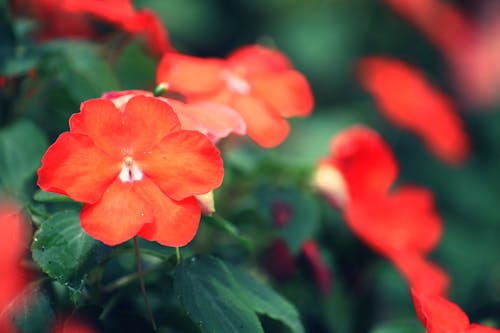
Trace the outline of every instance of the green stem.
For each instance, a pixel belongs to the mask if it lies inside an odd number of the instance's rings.
[[[146,292],[143,275],[142,266],[140,255],[140,251],[137,237],[134,237],[134,242],[135,254],[138,271],[138,275],[140,283],[141,290],[144,300],[145,305],[154,331],[156,332],[157,331],[157,327],[155,321],[148,299]]]
[[[176,251],[177,265],[181,260],[180,248],[178,247],[176,247]]]

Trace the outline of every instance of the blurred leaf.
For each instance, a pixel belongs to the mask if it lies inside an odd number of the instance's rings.
[[[54,41],[43,46],[43,51],[48,57],[45,64],[49,73],[46,75],[55,75],[65,86],[71,96],[74,100],[79,102],[93,98],[97,98],[107,91],[119,90],[120,86],[118,81],[108,62],[103,57],[98,48],[90,43],[71,41]]]
[[[372,330],[371,329],[371,333],[420,333],[424,331],[422,326],[417,319],[412,320],[400,320],[386,323],[379,325]]]
[[[49,332],[49,328],[55,319],[55,315],[51,305],[50,299],[46,293],[42,291],[36,291],[36,292],[29,294],[29,296],[22,299],[18,306],[14,319],[14,321],[20,333],[30,333]]]
[[[257,316],[251,308],[240,299],[239,287],[222,261],[213,257],[205,256],[195,256],[183,261],[177,266],[174,277],[174,289],[180,301],[190,318],[206,332],[215,333],[253,333],[264,332]]]
[[[45,273],[47,273],[50,277],[59,281],[67,287],[78,290],[83,286],[84,275],[87,270],[94,265],[97,260],[96,253],[98,242],[86,234],[80,225],[79,213],[75,211],[63,211],[53,215],[45,221],[34,235],[34,240],[31,248],[33,258]]]
[[[143,45],[138,42],[132,42],[125,47],[121,53],[114,67],[123,86],[122,89],[140,89],[138,88],[147,89],[152,88],[155,84],[155,76],[157,61],[145,54]]]
[[[0,75],[9,76],[13,76],[25,73],[32,69],[36,66],[38,62],[38,58],[33,55],[30,55],[25,49],[21,47],[17,47],[16,52],[14,56],[6,59],[0,64]]]
[[[34,195],[33,198],[35,201],[44,202],[74,202],[72,199],[64,195],[54,193],[46,192],[42,190],[38,190]]]
[[[288,326],[293,333],[301,333],[305,331],[300,321],[299,315],[294,306],[268,286],[245,273],[240,269],[233,266],[229,266],[231,272],[233,277],[240,286],[239,291],[242,301],[248,305],[255,311],[260,314],[263,314],[273,319],[280,321],[287,326]]]
[[[234,224],[227,220],[215,214],[210,216],[203,215],[201,220],[212,225],[219,229],[224,231],[238,240],[248,251],[252,252],[254,247],[252,241],[247,237],[241,235],[238,229]]]
[[[310,196],[291,187],[284,187],[262,186],[256,192],[257,199],[260,204],[261,211],[267,219],[276,225],[279,235],[286,241],[289,248],[293,253],[297,254],[301,249],[303,242],[314,235],[319,225],[319,208],[315,200]]]
[[[1,130],[0,131],[0,182],[6,187],[13,190],[18,191],[22,188],[26,180],[31,177],[39,166],[41,158],[47,147],[47,141],[44,134],[32,123],[25,120],[21,120]]]

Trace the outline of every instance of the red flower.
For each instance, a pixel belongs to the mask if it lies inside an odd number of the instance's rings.
[[[311,90],[304,76],[294,69],[288,60],[280,52],[255,45],[251,45],[239,49],[233,53],[225,60],[212,58],[205,59],[174,53],[169,53],[164,56],[158,68],[157,75],[157,83],[167,82],[172,89],[185,95],[189,101],[210,101],[230,106],[241,114],[247,125],[248,135],[258,144],[264,147],[272,147],[278,145],[288,136],[289,126],[285,118],[296,116],[307,116],[312,111],[313,101]]]
[[[207,193],[220,185],[223,177],[222,159],[216,147],[200,132],[181,130],[179,120],[169,106],[159,99],[137,96],[128,101],[122,111],[108,100],[96,99],[83,102],[81,112],[73,115],[70,120],[70,131],[62,134],[48,150],[42,160],[42,165],[38,172],[38,185],[46,191],[63,194],[84,203],[80,218],[82,226],[89,235],[109,245],[119,244],[136,235],[169,246],[183,246],[193,239],[199,223],[200,208],[193,195]]]
[[[498,37],[500,27],[499,23],[500,7],[497,3],[489,2],[481,9],[486,15],[478,15],[481,20],[475,21],[468,17],[455,6],[449,2],[436,0],[385,0],[386,4],[411,23],[424,34],[435,47],[440,50],[448,62],[451,70],[452,82],[457,85],[463,95],[467,98],[467,102],[477,105],[490,105],[499,99],[498,89],[500,85],[500,43]]]
[[[442,232],[442,222],[434,207],[432,194],[426,189],[414,186],[402,186],[396,189],[390,190],[397,176],[398,168],[390,148],[375,131],[361,126],[355,126],[340,133],[331,142],[331,156],[321,162],[315,177],[315,184],[329,199],[335,205],[342,209],[347,224],[356,235],[376,251],[393,262],[412,286],[418,286],[430,292],[444,293],[448,285],[448,277],[443,271],[425,259],[426,255],[436,246]],[[425,280],[425,273],[430,276]]]
[[[129,33],[134,34],[145,35],[146,43],[152,52],[158,56],[162,56],[165,52],[174,51],[169,41],[168,35],[160,20],[153,11],[147,9],[143,9],[139,11],[134,10],[131,0],[62,0],[61,7],[68,12],[79,13],[87,13],[99,19],[112,24]]]
[[[148,47],[155,55],[160,56],[169,51],[173,51],[167,32],[162,23],[155,13],[147,9],[136,11],[130,0],[17,0],[14,4],[14,11],[22,13],[28,12],[28,14],[37,17],[42,23],[40,38],[45,39],[57,37],[88,38],[95,38],[99,36],[94,28],[92,19],[98,22],[107,23],[133,35],[140,35],[144,37]]]
[[[500,330],[476,324],[470,324],[468,316],[455,304],[441,296],[427,294],[413,287],[411,291],[416,312],[419,319],[428,332],[426,333],[500,333]]]
[[[179,119],[182,129],[198,131],[209,137],[211,141],[215,143],[220,139],[225,137],[232,133],[242,135],[246,134],[246,125],[240,114],[228,107],[223,105],[207,102],[200,102],[184,103],[180,101],[168,98],[157,97],[171,106]],[[128,90],[126,91],[116,91],[103,94],[102,98],[110,100],[114,103],[116,107],[122,109],[129,100],[135,96],[142,96],[153,97],[151,92],[139,90]]]
[[[331,155],[321,162],[316,173],[315,185],[335,204],[344,207],[351,201],[356,201],[360,198],[373,195],[385,194],[397,177],[398,167],[390,148],[377,133],[363,126],[354,126],[349,129],[338,133],[332,140],[330,146]]]
[[[420,71],[399,60],[380,57],[368,57],[359,62],[359,75],[361,83],[366,90],[372,94],[382,114],[399,127],[406,129],[420,136],[430,150],[438,157],[449,163],[460,163],[466,158],[469,152],[469,139],[463,128],[463,123],[456,113],[451,101],[443,94],[430,85]]]
[[[15,204],[4,202],[0,204],[0,332],[6,333],[15,332],[11,321],[12,313],[16,311],[16,305],[19,298],[30,281],[30,274],[19,264],[25,253],[29,243],[29,232],[28,224],[24,221],[21,210]]]
[[[355,201],[348,205],[344,212],[347,223],[354,232],[373,248],[383,255],[388,257],[405,252],[410,252],[426,254],[436,246],[442,233],[442,222],[435,210],[431,193],[427,189],[411,186],[404,186],[384,196],[376,196],[368,197],[364,200]]]
[[[464,42],[471,39],[473,32],[465,16],[451,4],[445,1],[439,0],[384,0],[384,2],[422,31],[425,36],[438,48],[448,53],[460,51]]]

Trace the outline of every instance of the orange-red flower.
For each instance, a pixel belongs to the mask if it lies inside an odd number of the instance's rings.
[[[171,106],[179,119],[182,129],[199,131],[208,137],[214,143],[227,136],[232,133],[242,135],[246,134],[246,125],[242,117],[234,110],[224,105],[208,102],[199,102],[185,103],[181,101],[169,98],[157,97]],[[122,109],[129,100],[135,96],[144,96],[153,97],[151,92],[139,90],[128,90],[126,91],[114,91],[103,94],[102,98],[111,100],[118,108]]]
[[[419,135],[429,149],[438,157],[447,162],[456,164],[462,162],[467,156],[469,152],[469,139],[464,129],[463,123],[457,114],[450,100],[428,83],[424,76],[421,72],[400,60],[382,57],[366,57],[359,62],[359,76],[361,84],[374,98],[381,113],[396,125]]]
[[[427,261],[426,256],[437,244],[442,232],[442,222],[435,209],[432,194],[427,189],[407,185],[394,189],[390,189],[397,177],[398,167],[390,148],[376,132],[363,126],[355,126],[341,132],[331,142],[331,156],[321,161],[315,176],[315,186],[336,206],[342,209],[347,224],[356,235],[376,251],[393,262],[412,286],[417,286],[426,291],[440,294],[444,293],[449,283],[447,275],[438,267]],[[424,272],[429,275],[428,280],[423,276]]]
[[[167,53],[163,58],[158,68],[157,75],[157,83],[168,83],[172,90],[179,92],[185,95],[188,101],[210,101],[229,106],[241,114],[247,125],[248,135],[258,144],[264,147],[272,147],[278,145],[287,137],[289,130],[288,122],[284,118],[299,116],[307,116],[313,109],[313,97],[309,86],[304,76],[293,68],[289,60],[283,55],[277,51],[255,45],[239,48],[226,59],[206,58],[200,58],[174,53]]]
[[[88,38],[94,38],[98,36],[94,27],[94,22],[109,24],[133,35],[139,35],[144,38],[147,46],[155,55],[159,56],[168,51],[173,51],[167,32],[154,12],[148,9],[135,10],[130,0],[18,0],[14,2],[14,11],[31,14],[41,21],[41,39],[47,39],[57,37]]]
[[[223,176],[222,160],[218,151],[207,137],[196,131],[181,130],[178,118],[168,104],[156,98],[137,96],[129,100],[122,110],[109,101],[101,98],[83,102],[80,113],[74,114],[70,120],[70,131],[62,134],[48,150],[42,160],[42,165],[38,171],[38,184],[43,190],[63,194],[84,203],[80,218],[82,226],[89,235],[109,245],[119,244],[136,235],[169,246],[183,246],[193,239],[199,223],[200,208],[194,196],[209,192],[221,184]]]
[[[500,330],[477,324],[471,324],[467,315],[455,304],[443,297],[439,295],[428,294],[413,287],[411,291],[416,312],[419,319],[425,328],[427,333],[500,333]]]
[[[485,11],[475,20],[461,12],[456,6],[449,2],[440,0],[384,0],[384,2],[412,24],[440,51],[446,59],[451,70],[452,82],[457,85],[461,93],[469,103],[480,106],[489,105],[498,100],[499,96],[498,90],[500,86],[500,43],[498,37],[500,26],[499,22],[500,10],[498,3],[488,2],[482,9],[479,3],[480,11]]]
[[[462,50],[463,43],[473,38],[473,32],[465,15],[448,2],[440,0],[384,0],[385,3],[414,25],[438,48],[447,53],[456,52]]]
[[[15,332],[11,321],[12,315],[16,310],[16,305],[19,297],[30,281],[30,274],[19,264],[25,253],[29,243],[29,228],[23,218],[20,208],[10,202],[2,202],[0,205],[0,332],[7,333]]]

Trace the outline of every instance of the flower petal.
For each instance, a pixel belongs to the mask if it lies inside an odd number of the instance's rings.
[[[155,147],[163,138],[173,132],[179,131],[181,128],[178,118],[170,105],[158,98],[141,96],[136,96],[129,100],[125,107],[124,114],[125,119],[124,124],[131,137],[131,149],[135,152],[144,152],[149,151]]]
[[[405,278],[410,286],[423,293],[435,295],[446,295],[450,284],[450,279],[447,273],[439,266],[430,261],[420,254],[414,253],[399,253],[390,258],[390,259]]]
[[[83,133],[88,135],[97,147],[114,157],[121,158],[124,154],[123,150],[128,148],[130,141],[130,137],[124,127],[123,122],[123,113],[110,101],[102,99],[92,99],[82,103],[80,113],[72,116],[70,120],[70,132]]]
[[[177,53],[166,53],[162,59],[157,70],[157,83],[161,83],[165,82],[169,84],[172,90],[180,92],[187,95],[202,95],[214,92],[223,87],[222,74],[225,65],[223,60],[212,58],[200,58],[184,55]]]
[[[71,118],[72,131],[77,131],[85,130],[96,145],[111,155],[122,158],[123,156],[149,151],[160,142],[162,138],[172,132],[180,129],[180,124],[175,114],[169,105],[159,99],[153,97],[135,96],[128,101],[123,111],[119,110],[111,101],[103,99],[95,99],[83,103],[80,115]]]
[[[407,187],[389,196],[376,196],[368,197],[363,200],[354,201],[348,205],[345,211],[345,218],[351,229],[362,239],[382,254],[389,257],[402,251],[408,251],[425,254],[434,248],[440,237],[442,229],[442,224],[439,216],[434,210],[432,197],[427,190],[414,187]]]
[[[143,35],[147,46],[153,54],[159,57],[163,56],[167,52],[174,51],[173,47],[170,42],[168,33],[159,17],[152,11],[148,9],[142,9],[136,13],[134,19],[137,23],[137,25],[141,27],[141,31],[138,32]]]
[[[180,201],[175,201],[166,196],[152,181],[147,178],[136,187],[136,191],[153,209],[154,219],[153,223],[145,224],[139,233],[140,236],[151,241],[155,241],[166,246],[178,247],[183,246],[190,242],[195,236],[200,220],[200,207],[194,197],[189,197]]]
[[[424,75],[418,70],[399,60],[380,57],[369,57],[362,60],[359,65],[359,74],[361,83],[373,96],[382,114],[399,127],[411,131],[420,136],[427,146],[436,156],[449,163],[456,164],[462,162],[467,156],[469,152],[469,139],[464,129],[463,123],[448,97],[441,93],[428,83]]]
[[[421,322],[428,332],[465,332],[469,325],[469,320],[467,316],[457,305],[438,295],[427,294],[423,293],[413,287],[411,291],[416,312]]]
[[[220,139],[225,137],[232,133],[243,135],[246,133],[246,126],[245,122],[238,112],[227,106],[219,104],[204,102],[183,103],[175,100],[169,100],[169,103],[173,108],[180,120],[182,129],[189,130],[196,130],[208,136],[212,142],[216,142]]]
[[[259,145],[267,148],[276,146],[284,141],[288,135],[289,131],[289,124],[280,116],[267,108],[265,104],[255,97],[248,95],[239,95],[234,97],[230,104],[230,106],[240,113],[247,125],[247,135]]]
[[[336,135],[331,142],[331,157],[325,160],[340,171],[343,176],[349,192],[349,199],[354,200],[359,197],[368,195],[385,193],[396,179],[398,171],[397,163],[390,148],[383,140],[378,133],[373,130],[363,126],[358,125],[344,130]]]
[[[45,191],[58,193],[66,195],[78,202],[93,203],[99,200],[106,189],[113,181],[120,171],[121,165],[121,161],[113,159],[96,147],[89,137],[81,134],[74,134],[70,132],[66,132],[61,134],[54,144],[51,145],[42,159],[42,165],[38,171],[38,185]]]
[[[230,66],[235,68],[242,67],[249,74],[263,73],[272,71],[275,72],[291,69],[292,65],[285,55],[276,50],[257,45],[247,45],[236,50],[227,57]]]
[[[275,108],[280,115],[284,117],[303,116],[309,115],[313,109],[313,97],[310,86],[304,76],[299,72],[292,70],[287,70],[282,72],[259,75],[249,78],[249,82],[253,91],[261,98]]]
[[[211,143],[207,137],[196,131],[186,131],[182,130],[165,137],[157,147],[150,154],[145,155],[143,159],[137,161],[139,167],[146,176],[150,177],[153,182],[158,185],[163,192],[171,198],[175,200],[180,200],[194,195],[206,193],[221,185],[224,173],[223,166],[223,162],[219,152],[215,146]]]
[[[141,187],[141,182],[122,182],[117,178],[108,188],[105,192],[100,201],[93,204],[87,204],[83,206],[80,217],[82,227],[92,237],[108,245],[113,246],[124,242],[134,237],[145,224],[153,221],[154,217],[152,208],[140,195],[135,192],[135,187]]]

